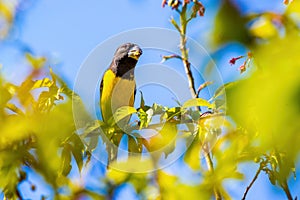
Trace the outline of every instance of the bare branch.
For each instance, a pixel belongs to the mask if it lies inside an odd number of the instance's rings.
[[[182,57],[180,55],[174,54],[170,54],[172,55],[162,56],[162,60],[161,63],[162,63],[170,59],[175,58],[182,60]]]
[[[261,164],[254,177],[250,183],[247,187],[245,192],[244,193],[242,200],[245,200],[248,193],[250,189],[254,183],[257,179],[259,175],[263,168],[263,165]]]
[[[286,180],[284,180],[283,183],[280,184],[280,186],[284,191],[288,199],[289,200],[293,200],[293,198],[289,188]]]
[[[200,85],[197,91],[196,97],[198,97],[202,89],[203,89],[214,82],[210,81],[208,81]]]

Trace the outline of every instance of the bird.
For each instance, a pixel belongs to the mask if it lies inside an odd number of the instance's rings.
[[[104,123],[109,123],[117,109],[123,106],[129,106],[133,107],[135,98],[136,89],[136,85],[134,77],[134,70],[137,63],[139,59],[143,52],[141,48],[137,44],[131,43],[125,43],[118,47],[115,52],[111,63],[107,70],[105,71],[101,81],[100,88],[100,106],[102,115],[102,119]],[[109,138],[110,144],[106,144],[106,148],[108,153],[108,158],[107,167],[109,168],[110,163],[117,159],[118,148],[122,135],[122,134],[113,133],[115,134]],[[130,117],[121,121],[123,126],[129,121]]]

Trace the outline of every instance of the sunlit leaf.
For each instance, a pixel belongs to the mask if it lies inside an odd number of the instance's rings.
[[[1,95],[0,102],[0,116],[1,118],[4,114],[4,108],[5,108],[7,103],[12,97],[12,96],[9,91],[6,87],[3,87],[3,83],[1,75],[0,76],[0,91]]]
[[[296,0],[292,1],[291,1],[286,11],[288,13],[296,13],[300,14],[300,2]]]
[[[184,156],[184,161],[194,170],[199,170],[200,168],[200,153],[202,145],[200,140],[196,139],[194,139],[194,140],[190,146],[189,147]]]
[[[139,141],[137,141],[134,137],[130,136],[128,136],[128,148],[129,156],[135,156],[139,155],[140,157],[140,154],[142,151],[141,145],[139,145]]]
[[[195,99],[190,99],[185,102],[182,107],[182,108],[195,107],[204,106],[210,108],[214,108],[214,105],[208,102],[207,100],[199,98],[193,98]]]
[[[141,99],[140,104],[140,108],[144,110],[145,104],[145,103],[142,91],[140,91]]]
[[[0,37],[2,39],[4,39],[8,34],[10,29],[13,24],[13,20],[15,16],[15,10],[14,12],[15,6],[9,2],[4,1],[0,1],[0,16],[2,20],[1,19]]]
[[[178,177],[175,176],[162,171],[158,171],[158,183],[161,189],[160,198],[163,199],[172,199],[176,200],[185,199],[210,199],[211,197],[209,191],[205,189],[198,186],[185,184],[180,182],[178,178]]]
[[[178,120],[181,116],[181,114],[182,112],[180,107],[174,107],[170,108],[164,108],[165,110],[164,116],[163,114],[162,117],[163,118],[168,121],[172,120],[177,118]]]
[[[151,108],[153,109],[153,115],[158,114],[162,114],[164,111],[164,107],[161,105],[154,103]]]
[[[137,112],[137,110],[133,107],[127,106],[123,106],[119,108],[118,108],[111,119],[109,121],[113,124],[118,123],[118,122],[126,117],[131,115],[132,114]]]
[[[259,17],[261,18],[256,19],[252,25],[251,24],[250,30],[251,34],[255,36],[260,38],[267,39],[278,35],[278,32],[276,28],[272,22],[268,19],[264,17]]]
[[[152,159],[144,159],[142,160],[138,157],[131,156],[125,161],[121,161],[119,162],[115,161],[111,163],[111,167],[108,173],[112,173],[112,175],[108,175],[111,179],[115,180],[116,183],[122,182],[127,178],[128,174],[124,172],[135,172],[140,171],[138,172],[146,171],[144,172],[154,169],[154,164]],[[118,170],[113,170],[116,169],[122,169],[122,172]]]
[[[48,87],[48,88],[52,86],[54,83],[53,81],[48,78],[46,78],[39,80],[35,81],[31,89],[34,89],[44,87]]]
[[[150,147],[151,151],[156,151],[158,150],[164,152],[166,158],[170,153],[171,153],[175,150],[177,131],[178,131],[177,126],[175,123],[170,123],[168,122],[164,124],[164,125],[157,135],[154,136],[150,138],[149,145],[149,149]]]
[[[23,111],[20,109],[15,105],[11,103],[7,103],[6,106],[6,108],[12,111],[17,114],[22,115],[24,115]]]
[[[83,154],[85,150],[85,147],[82,141],[78,135],[77,134],[73,134],[71,138],[72,143],[73,143],[71,147],[71,150],[77,164],[79,171],[81,171],[83,164]]]
[[[114,170],[113,168],[109,170],[108,169],[107,175],[106,175],[108,179],[114,183],[115,184],[119,184],[123,182],[128,178],[129,174],[127,172],[123,172],[118,170]]]
[[[41,68],[45,65],[46,59],[45,57],[35,57],[31,54],[30,53],[26,53],[25,56],[27,60],[34,69],[39,69]]]
[[[65,146],[62,151],[61,157],[62,161],[61,166],[61,174],[65,176],[67,176],[70,172],[72,168],[71,161],[71,153],[70,148],[72,148],[68,145],[65,145]]]
[[[17,89],[17,95],[21,103],[21,104],[25,106],[34,101],[32,96],[29,92],[33,86],[34,85],[34,81],[33,81],[29,78],[27,79],[23,82],[22,83]]]
[[[153,109],[151,108],[149,108],[146,112],[142,109],[139,109],[138,115],[140,122],[140,129],[144,128],[142,127],[147,127],[151,121],[152,117],[154,113]]]
[[[147,175],[147,173],[133,173],[135,174],[131,174],[129,181],[129,183],[133,185],[135,189],[138,194],[140,193],[143,194],[143,192],[147,189],[149,185],[149,181],[150,181]]]

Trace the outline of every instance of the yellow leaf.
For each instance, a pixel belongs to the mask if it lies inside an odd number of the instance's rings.
[[[138,173],[142,172],[146,172],[153,171],[154,167],[154,165],[153,160],[149,159],[145,159],[141,160],[140,157],[135,156],[131,156],[126,160],[118,161],[116,160],[110,164],[110,170],[114,172],[108,172],[113,174],[109,175],[110,178],[113,179],[118,182],[119,181],[123,181],[126,177],[127,172]],[[122,172],[120,171],[118,170],[122,170]]]
[[[45,57],[35,57],[29,53],[26,53],[25,55],[26,59],[29,63],[34,69],[39,69],[43,67],[45,65],[46,59]]]
[[[286,11],[288,13],[296,13],[300,14],[300,1],[296,0],[292,1],[291,1]]]
[[[204,188],[204,189],[198,186],[184,184],[180,182],[178,177],[167,173],[162,171],[158,171],[157,176],[159,186],[161,190],[160,197],[162,199],[170,199],[174,200],[189,199],[211,199],[211,193]]]
[[[255,36],[260,38],[267,39],[272,37],[277,36],[278,32],[276,28],[272,22],[268,19],[265,17],[260,17],[254,22],[250,28],[250,32]]]
[[[245,80],[241,81],[235,86],[226,90],[227,104],[228,112],[236,123],[246,129],[248,134],[253,134],[258,138],[264,148],[268,148],[273,147],[276,143],[276,149],[284,149],[284,151],[290,152],[294,155],[296,150],[300,150],[298,144],[300,141],[299,132],[300,108],[299,104],[300,100],[300,63],[299,59],[300,45],[299,33],[288,32],[285,38],[276,38],[272,39],[267,43],[262,44],[257,47],[254,53],[256,61],[258,64],[258,70],[250,77]]]
[[[127,179],[130,174],[129,173],[117,170],[115,170],[112,168],[110,168],[107,172],[107,178],[115,184],[119,184],[123,182]]]
[[[195,139],[185,154],[184,159],[185,162],[194,170],[199,170],[200,168],[200,152],[202,148],[201,148],[202,146],[200,140],[197,140]]]
[[[204,106],[209,108],[213,108],[215,107],[214,104],[209,103],[208,101],[200,98],[193,98],[195,99],[190,99],[185,102],[182,107],[183,108],[193,107]]]
[[[6,4],[2,2],[0,2],[0,12],[5,18],[9,23],[12,22],[14,14],[13,15],[12,8],[10,7]]]
[[[34,89],[44,87],[50,87],[52,86],[54,82],[48,78],[46,78],[39,80],[35,81],[35,82],[32,87],[31,89]]]
[[[176,137],[178,132],[176,124],[174,123],[166,122],[168,123],[165,123],[161,130],[160,129],[159,134],[157,134],[151,138],[149,142],[150,150],[153,151],[157,151],[164,152],[166,157],[168,156],[168,154],[172,153],[175,147],[176,143]]]

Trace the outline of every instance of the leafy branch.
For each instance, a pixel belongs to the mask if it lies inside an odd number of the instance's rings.
[[[163,6],[167,5],[176,10],[179,15],[179,23],[172,17],[171,22],[180,35],[180,43],[179,47],[182,55],[173,55],[164,57],[164,59],[177,58],[181,60],[183,64],[186,75],[188,79],[188,84],[190,92],[193,98],[197,98],[201,90],[208,85],[208,83],[201,85],[197,91],[196,91],[194,78],[191,69],[191,65],[189,61],[187,43],[187,28],[190,21],[198,16],[203,16],[205,11],[205,7],[197,0],[189,1],[191,0],[186,0],[182,2],[180,1],[168,1],[164,0],[162,4]],[[212,159],[210,155],[210,148],[209,143],[206,142],[203,146],[204,155],[208,169],[209,171],[213,172],[214,168]],[[222,199],[220,191],[214,187],[215,199]],[[189,4],[193,4],[191,10],[187,9]],[[200,107],[195,108],[200,112]]]

